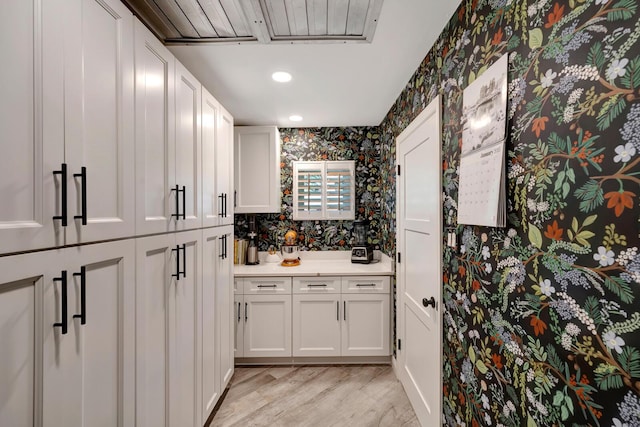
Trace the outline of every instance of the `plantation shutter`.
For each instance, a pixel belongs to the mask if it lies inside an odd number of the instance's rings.
[[[353,161],[311,162],[294,161],[293,166],[293,220],[302,220],[345,219],[355,219],[355,190],[354,175],[355,167]]]

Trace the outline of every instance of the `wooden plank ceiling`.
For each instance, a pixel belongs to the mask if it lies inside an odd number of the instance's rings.
[[[281,42],[293,43],[302,42],[371,42],[380,12],[383,0],[123,0],[146,25],[168,44],[184,44],[222,42],[260,42],[264,43]]]

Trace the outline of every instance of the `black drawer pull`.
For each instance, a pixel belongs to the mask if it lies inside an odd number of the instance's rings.
[[[55,323],[54,322],[53,327],[61,327],[61,334],[66,334],[68,330],[67,319],[67,271],[63,270],[61,273],[61,277],[57,277],[53,279],[54,282],[59,281],[61,282],[61,322]]]
[[[61,215],[53,216],[53,220],[60,220],[63,227],[67,227],[67,166],[66,162],[61,164],[61,169],[57,171],[53,171],[54,176],[57,175],[61,175],[61,207]]]
[[[257,285],[258,288],[275,288],[278,286],[274,284],[270,284],[272,285]]]
[[[81,167],[81,174],[73,174],[74,178],[79,176],[81,179],[81,215],[75,215],[73,219],[80,219],[82,225],[87,225],[87,176],[86,167]]]
[[[242,303],[238,302],[237,315],[237,322],[239,323],[241,320],[241,304]]]
[[[306,286],[311,287],[327,287],[327,284],[323,284],[325,283],[321,284],[309,284]]]
[[[80,314],[75,314],[72,318],[79,318],[81,325],[86,325],[86,267],[82,265],[80,273],[73,273],[74,277],[80,276],[80,293],[81,307]]]
[[[376,287],[376,284],[372,283],[368,284],[356,284],[357,287]]]

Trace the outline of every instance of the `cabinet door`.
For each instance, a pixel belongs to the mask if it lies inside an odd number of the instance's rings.
[[[216,99],[204,88],[202,90],[202,111],[201,115],[202,127],[202,215],[203,227],[215,226],[219,224],[218,213],[218,200],[216,188],[216,146],[218,135],[218,117],[220,114],[220,106]]]
[[[136,205],[136,235],[167,232],[173,224],[173,215],[179,213],[175,204],[181,200],[178,193],[172,190],[175,184],[175,127],[174,82],[174,57],[162,44],[141,22],[135,19],[135,88],[136,92],[135,103],[135,137],[136,159],[135,171]]]
[[[64,159],[63,75],[62,40],[64,17],[64,4],[59,0],[44,1],[38,0],[3,0],[0,15],[0,54],[3,59],[0,75],[3,85],[0,100],[0,169],[3,173],[0,195],[3,201],[0,205],[0,254],[55,246],[64,244],[64,233],[60,221],[54,221],[53,216],[62,214],[61,201],[61,176],[54,176],[53,172],[60,169]]]
[[[244,333],[244,357],[291,357],[291,295],[244,295],[245,318]]]
[[[82,393],[81,400],[68,400],[66,407],[77,406],[82,414],[81,421],[72,425],[87,427],[98,426],[134,425],[135,406],[134,402],[135,388],[134,376],[135,354],[134,316],[135,312],[135,251],[132,239],[64,249],[64,259],[73,260],[74,266],[69,272],[69,286],[73,288],[75,298],[71,299],[69,309],[73,319],[70,329],[78,338],[71,344],[79,362],[74,367],[79,373],[80,382],[78,386]],[[69,387],[65,379],[59,386],[66,394]]]
[[[168,375],[169,360],[168,323],[168,307],[170,294],[175,286],[176,262],[175,237],[171,234],[136,239],[136,406],[136,427],[168,427],[169,380]]]
[[[341,335],[342,339],[342,356],[390,356],[390,317],[389,294],[343,294],[343,318]]]
[[[220,227],[220,246],[223,256],[218,256],[216,268],[216,298],[217,306],[219,331],[220,367],[220,377],[221,381],[220,390],[224,390],[230,381],[234,371],[234,318],[235,314],[233,308],[234,295],[233,294],[233,270],[232,257],[233,249],[232,245],[233,239],[233,226]]]
[[[340,356],[340,345],[341,311],[339,294],[293,294],[293,356]]]
[[[185,192],[178,195],[181,212],[185,216],[176,221],[176,228],[180,230],[199,228],[202,223],[201,213],[202,209],[201,196],[201,127],[200,122],[201,100],[201,84],[179,61],[175,61],[175,107],[176,135],[175,168],[176,184],[179,190]]]
[[[170,359],[169,396],[170,407],[169,411],[171,427],[194,427],[200,423],[200,372],[199,365],[200,357],[197,353],[198,340],[197,333],[201,317],[199,305],[200,301],[197,297],[201,287],[201,266],[202,260],[201,231],[195,230],[176,234],[176,244],[180,251],[180,269],[179,276],[170,289],[169,307],[169,355]]]
[[[233,168],[233,118],[227,110],[220,106],[220,114],[218,120],[218,136],[216,146],[216,184],[219,201],[218,200],[219,225],[228,225],[233,224],[233,220],[235,200],[234,194],[232,194]]]
[[[65,157],[69,165],[68,184],[70,223],[66,230],[67,243],[86,242],[133,235],[135,226],[134,209],[134,104],[133,15],[119,0],[73,0],[68,11],[65,41]],[[81,177],[84,169],[86,178]]]
[[[281,213],[280,160],[280,141],[278,129],[274,126],[248,126],[246,127],[235,127],[234,150],[234,173],[236,213]]]
[[[61,341],[73,340],[70,334],[60,335],[59,328],[54,328],[53,324],[61,321],[61,305],[59,284],[54,285],[53,278],[59,275],[57,250],[41,253],[0,258],[0,330],[2,330],[2,369],[0,369],[0,384],[2,384],[2,410],[0,410],[0,426],[30,427],[42,425],[42,411],[43,375],[48,384],[65,378],[72,385],[73,375],[66,378],[64,369],[74,365],[68,363],[71,353],[62,351]],[[44,402],[48,406],[46,414],[52,418],[48,425],[68,425],[73,419],[73,407],[63,411],[59,409],[64,403],[64,395],[52,385],[53,394],[45,395]],[[46,335],[46,347],[43,364],[43,340]],[[43,320],[43,308],[47,309]],[[44,297],[45,288],[47,290],[45,302]]]

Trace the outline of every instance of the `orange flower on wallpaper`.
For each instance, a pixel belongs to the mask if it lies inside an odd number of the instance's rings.
[[[501,28],[498,28],[498,30],[494,35],[492,42],[492,45],[495,45],[499,44],[502,40],[503,36],[503,32]]]
[[[633,201],[636,196],[633,192],[628,191],[620,192],[616,191],[612,191],[604,195],[604,198],[609,200],[607,204],[607,208],[614,208],[615,215],[618,217],[622,214],[625,208],[633,209]]]
[[[564,5],[560,6],[557,2],[554,5],[553,11],[549,14],[547,22],[545,25],[545,28],[549,28],[551,27],[559,21],[563,17],[564,9]]]
[[[530,324],[534,329],[534,333],[536,336],[543,335],[547,327],[546,323],[537,317],[535,316],[531,316]]]
[[[492,360],[494,365],[497,369],[501,369],[503,366],[501,359],[501,355],[497,354],[493,353],[495,354],[492,354]]]
[[[547,229],[544,234],[547,237],[554,240],[561,240],[563,232],[563,228],[559,228],[558,224],[556,220],[555,219],[551,225],[547,225]]]
[[[546,126],[546,122],[548,122],[549,118],[545,116],[544,117],[540,117],[533,120],[532,129],[532,131],[537,135],[535,136],[540,137],[540,135],[541,131],[545,130]]]

